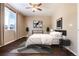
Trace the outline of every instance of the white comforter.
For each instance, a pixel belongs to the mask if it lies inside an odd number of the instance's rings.
[[[50,45],[56,43],[55,41],[57,41],[58,44],[59,39],[63,38],[62,37],[61,33],[56,32],[52,32],[49,34],[34,34],[29,37],[26,42],[24,47],[23,47],[17,49],[19,50],[23,49],[32,44],[41,44]]]
[[[28,45],[35,44],[40,44],[51,45],[53,41],[52,42],[53,38],[51,35],[47,34],[34,34],[30,36],[26,42],[25,46],[27,47]]]

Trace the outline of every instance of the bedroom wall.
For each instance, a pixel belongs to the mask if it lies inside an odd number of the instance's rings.
[[[67,30],[67,38],[71,40],[71,46],[67,47],[65,47],[75,54],[77,54],[77,4],[59,4],[56,6],[54,6],[58,9],[56,10],[55,11],[55,12],[53,16],[52,17],[53,22],[52,22],[53,24],[53,28],[56,29],[56,20],[61,17],[63,18],[63,29]]]
[[[30,30],[29,35],[32,34],[32,30],[34,30],[33,25],[33,20],[38,20],[43,21],[43,29],[46,34],[46,28],[49,27],[51,28],[52,24],[51,26],[51,16],[28,16],[26,17],[25,18],[26,22],[26,26],[24,27],[29,27]]]
[[[18,39],[24,37],[25,37],[26,32],[25,31],[25,16],[24,16],[20,13],[18,13],[17,16],[17,32],[18,36],[17,34]]]

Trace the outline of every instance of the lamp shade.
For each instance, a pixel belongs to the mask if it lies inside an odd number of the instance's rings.
[[[48,33],[50,30],[50,28],[48,26],[46,30]]]

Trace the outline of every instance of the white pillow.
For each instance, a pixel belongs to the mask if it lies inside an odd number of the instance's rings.
[[[61,39],[62,37],[62,33],[60,32],[52,31],[54,32],[50,32],[50,34],[53,38],[57,39]]]

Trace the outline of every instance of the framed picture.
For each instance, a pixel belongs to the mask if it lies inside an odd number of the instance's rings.
[[[43,26],[43,22],[38,20],[34,20],[33,23],[33,28],[42,28]]]
[[[57,26],[56,24],[57,29],[62,29],[62,17],[58,19],[57,20]]]

